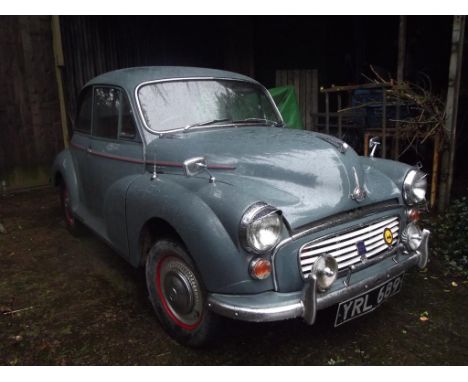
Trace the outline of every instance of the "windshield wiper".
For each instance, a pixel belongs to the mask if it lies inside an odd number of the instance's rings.
[[[252,123],[250,122],[257,123],[263,123],[273,125],[277,127],[279,127],[283,125],[282,123],[264,118],[263,118],[252,117],[243,119],[239,120],[235,120],[231,122],[234,123]]]
[[[192,127],[207,126],[213,124],[225,122],[229,122],[230,124],[253,123],[261,123],[273,125],[277,127],[282,127],[283,123],[263,118],[252,117],[238,120],[232,120],[232,118],[215,119],[203,122],[199,122],[187,125],[183,129],[184,132],[192,128]]]
[[[215,119],[203,122],[201,122],[190,124],[184,127],[183,130],[185,131],[193,127],[204,126],[210,125],[212,124],[230,121],[232,121],[232,119],[228,118],[225,118],[221,119]]]

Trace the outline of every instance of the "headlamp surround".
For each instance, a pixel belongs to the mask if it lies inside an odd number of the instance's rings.
[[[280,237],[282,225],[281,213],[278,209],[263,202],[257,202],[250,206],[246,211],[242,217],[239,231],[240,241],[245,250],[250,253],[259,254],[267,253],[271,250],[278,244]]]
[[[427,175],[421,171],[415,169],[411,169],[406,175],[403,183],[403,198],[405,202],[409,205],[419,204],[425,202],[426,198],[427,182]]]

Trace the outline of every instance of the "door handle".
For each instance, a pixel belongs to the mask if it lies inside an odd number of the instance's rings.
[[[90,146],[86,149],[87,153],[92,153],[92,150]]]

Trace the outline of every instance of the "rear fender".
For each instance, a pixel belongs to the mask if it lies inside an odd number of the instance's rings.
[[[79,202],[79,189],[77,175],[71,153],[67,148],[57,155],[52,166],[51,173],[51,181],[54,186],[59,186],[55,183],[60,175],[66,185],[68,189],[69,194],[72,208],[73,212],[76,212]]]

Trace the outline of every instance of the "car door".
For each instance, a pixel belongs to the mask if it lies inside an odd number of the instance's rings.
[[[90,147],[91,141],[92,113],[92,101],[93,90],[91,86],[82,91],[79,98],[77,118],[74,127],[73,135],[70,144],[70,151],[72,155],[74,165],[76,172],[79,196],[79,204],[76,212],[82,219],[86,220],[89,200],[89,197],[92,192],[92,185],[89,184],[88,171],[88,151]]]
[[[105,238],[119,251],[123,254],[128,253],[125,203],[127,190],[134,178],[145,172],[144,158],[142,141],[137,129],[126,93],[122,89],[105,86],[95,86],[94,90],[92,134],[90,155],[88,164],[90,181],[92,181],[94,190],[90,206],[97,221],[99,233]]]

